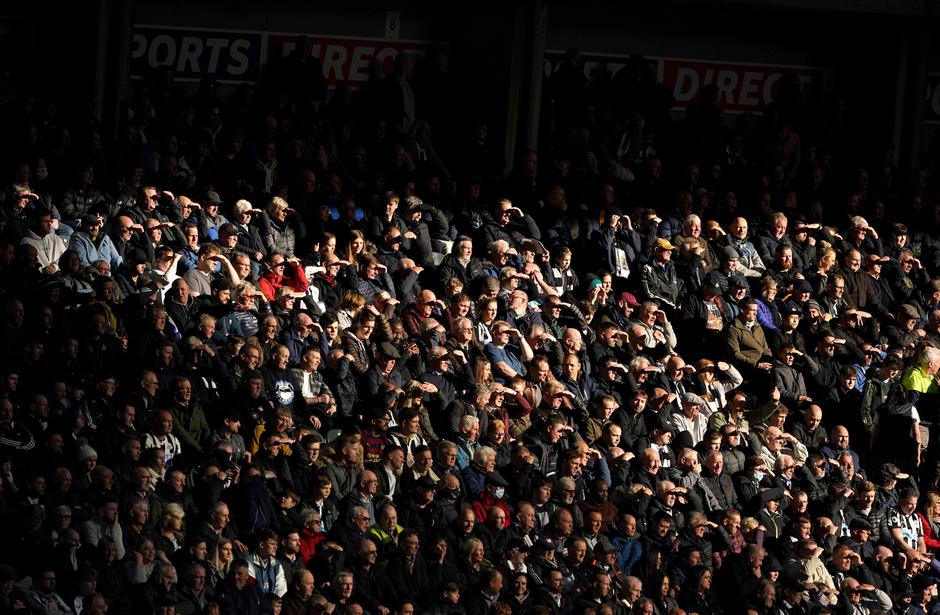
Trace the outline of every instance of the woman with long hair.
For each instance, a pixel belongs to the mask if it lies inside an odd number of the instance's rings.
[[[940,493],[929,491],[922,500],[921,505],[921,509],[917,513],[922,525],[924,537],[924,541],[928,552],[935,553],[940,547]]]
[[[478,357],[474,363],[474,384],[492,386],[494,382],[491,362],[483,357]]]
[[[645,586],[646,593],[653,602],[655,613],[657,615],[668,615],[678,607],[677,603],[672,594],[672,585],[670,577],[662,571],[654,575]]]
[[[345,249],[345,261],[354,267],[359,257],[366,253],[366,238],[363,232],[354,228],[350,233],[350,237]]]
[[[479,584],[481,572],[493,567],[492,563],[485,559],[485,548],[483,543],[479,538],[471,537],[465,542],[457,559],[458,563],[458,569],[462,578],[464,587],[475,587]]]
[[[804,272],[804,276],[808,280],[813,292],[813,296],[818,297],[823,294],[827,286],[830,272],[836,264],[837,256],[835,250],[827,246],[822,248],[818,252],[818,256],[814,267],[808,271]]]
[[[678,605],[689,613],[697,613],[701,615],[721,615],[723,611],[712,591],[713,572],[705,566],[695,566],[689,572],[684,585],[678,597]]]
[[[216,587],[218,583],[225,579],[229,573],[231,566],[235,559],[234,546],[232,541],[224,537],[220,537],[209,559],[209,581],[212,588]]]

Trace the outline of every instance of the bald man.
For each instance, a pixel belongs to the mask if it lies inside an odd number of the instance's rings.
[[[304,347],[312,345],[319,345],[319,342],[314,335],[314,323],[311,317],[307,313],[299,312],[292,317],[291,326],[283,331],[281,335],[281,341],[288,349],[290,353],[289,365],[295,367],[301,363]]]

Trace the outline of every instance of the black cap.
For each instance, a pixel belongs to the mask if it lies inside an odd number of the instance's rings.
[[[656,345],[652,348],[648,349],[648,353],[650,357],[656,360],[663,359],[667,357],[671,354],[671,350],[668,345],[669,344],[661,343]]]
[[[784,496],[784,489],[781,487],[774,487],[761,491],[760,498],[762,502],[767,502],[777,500]]]
[[[804,279],[800,279],[795,281],[793,285],[793,292],[805,292],[812,293],[812,288],[808,281]]]
[[[934,579],[924,574],[918,574],[911,579],[911,586],[914,592],[920,592],[938,583]]]
[[[873,531],[873,525],[868,521],[859,517],[855,517],[849,524],[849,529],[862,529],[870,531]]]
[[[415,484],[418,489],[422,489],[430,491],[434,491],[436,488],[436,484],[434,480],[427,476],[422,476],[417,479]]]
[[[796,578],[790,577],[783,577],[783,588],[787,590],[798,592],[806,591],[807,588],[803,582]]]
[[[676,427],[671,423],[661,414],[653,412],[650,412],[647,422],[647,427],[650,432],[654,429],[658,429],[665,431],[676,432]]]
[[[224,204],[220,197],[218,193],[214,191],[208,191],[206,194],[206,202],[209,204],[220,205]]]
[[[392,343],[388,342],[382,342],[378,348],[379,353],[380,353],[391,359],[400,359],[401,355]]]
[[[18,576],[16,571],[13,567],[6,564],[0,564],[0,582],[4,581],[17,580]]]
[[[128,255],[127,262],[132,266],[140,264],[148,264],[149,261],[145,253],[141,250],[137,249],[133,249]]]
[[[498,472],[494,471],[486,475],[486,483],[505,488],[509,486],[509,483]]]
[[[523,539],[519,538],[513,538],[508,542],[506,551],[510,551],[513,549],[518,549],[520,552],[527,553],[530,551],[530,547]]]
[[[595,557],[599,557],[607,554],[617,552],[605,543],[598,541],[593,549],[593,553]]]
[[[787,302],[781,313],[782,316],[788,316],[792,315],[803,316],[803,308],[799,305],[793,302]]]

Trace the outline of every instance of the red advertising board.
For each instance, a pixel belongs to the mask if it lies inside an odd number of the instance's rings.
[[[719,91],[719,101],[722,108],[728,113],[761,113],[766,105],[775,100],[781,78],[790,75],[796,76],[810,92],[821,85],[823,68],[813,67],[672,58],[646,56],[646,60],[655,65],[659,80],[673,95],[676,101],[673,111],[684,111],[691,102],[697,100],[704,85],[715,85]],[[602,67],[614,74],[623,67],[629,56],[621,54],[613,54],[581,51],[580,55],[583,62],[585,75],[590,78],[593,72]],[[558,50],[549,50],[545,52],[546,77],[552,73],[563,58],[565,52]]]
[[[369,80],[370,70],[374,63],[381,64],[381,75],[388,74],[394,70],[394,61],[398,54],[405,52],[420,56],[436,46],[435,42],[335,37],[307,34],[311,55],[318,58],[323,66],[329,86],[334,87],[338,84],[347,84],[355,87],[361,85]],[[272,33],[267,36],[267,53],[265,57],[269,60],[286,55],[293,49],[297,34]]]
[[[659,80],[670,89],[676,101],[675,109],[683,109],[698,97],[703,86],[714,85],[718,88],[720,105],[726,112],[737,113],[761,111],[764,107],[775,100],[780,80],[787,75],[798,78],[806,89],[818,84],[822,75],[821,69],[808,67],[702,61],[667,58],[661,58],[659,62]]]
[[[258,83],[262,66],[269,60],[289,54],[299,33],[272,33],[257,31],[225,31],[206,28],[187,28],[141,24],[134,27],[131,72],[132,78],[144,78],[152,69],[164,67],[172,69],[177,80],[183,82],[196,82],[205,77],[212,77],[223,83]],[[434,42],[343,37],[306,34],[311,53],[321,61],[330,87],[345,83],[355,88],[367,82],[374,65],[378,75],[383,76],[393,72],[395,59],[402,51],[421,56],[440,44]]]

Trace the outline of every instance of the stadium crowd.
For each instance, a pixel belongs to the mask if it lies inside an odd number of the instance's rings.
[[[223,102],[209,80],[187,97],[165,72],[140,83],[115,142],[78,109],[25,94],[6,101],[0,117],[5,137],[0,245],[0,613],[294,615],[318,613],[741,615],[932,615],[937,612],[940,534],[938,371],[940,367],[940,202],[927,170],[900,171],[889,158],[860,165],[831,113],[787,79],[761,117],[724,118],[717,90],[708,86],[680,120],[646,60],[635,56],[617,74],[586,77],[575,51],[546,80],[551,121],[539,150],[524,152],[508,174],[484,119],[454,115],[463,89],[449,73],[447,51],[396,59],[395,72],[356,91],[341,86],[328,95],[322,69],[301,38],[292,54],[269,65],[263,86],[241,86]]]

